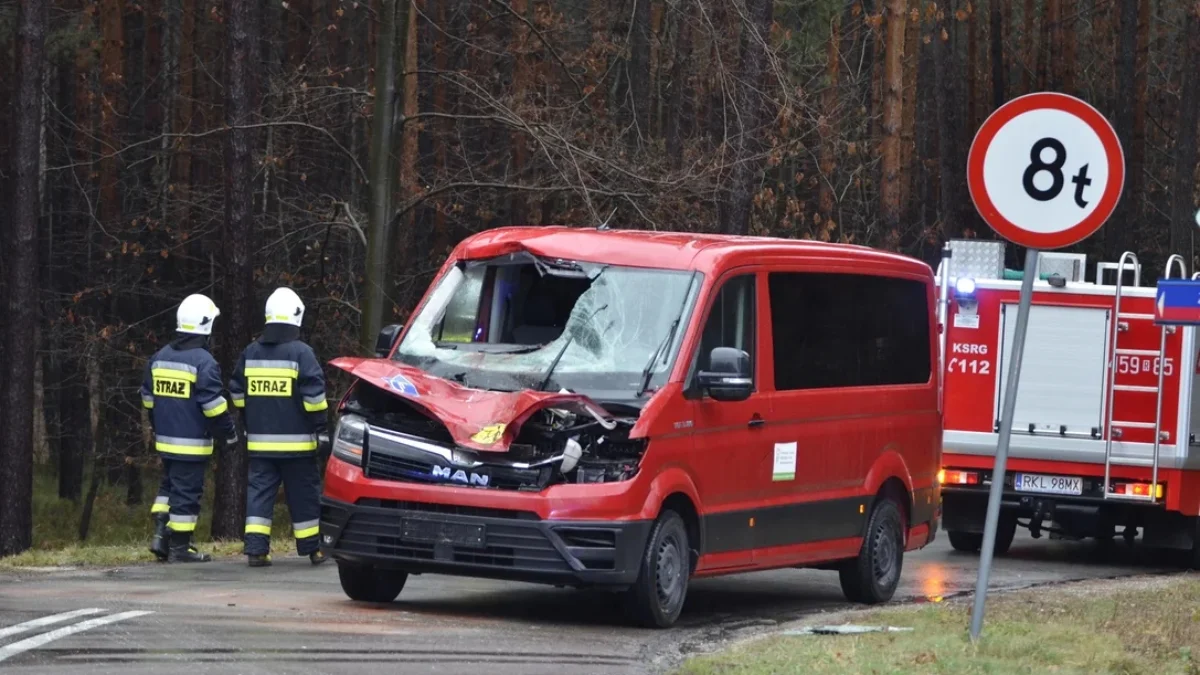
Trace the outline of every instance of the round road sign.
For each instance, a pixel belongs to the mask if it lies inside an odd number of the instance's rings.
[[[972,199],[982,218],[1003,237],[1019,245],[1040,249],[1068,247],[1094,233],[1111,215],[1119,200],[1125,177],[1124,159],[1119,139],[1109,122],[1093,107],[1079,99],[1060,93],[1034,93],[1014,99],[993,112],[980,128],[972,144],[968,160],[968,183]]]

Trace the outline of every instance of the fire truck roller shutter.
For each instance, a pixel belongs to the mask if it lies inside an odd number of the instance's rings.
[[[1027,341],[1014,417],[1014,429],[1027,429],[1032,423],[1036,430],[1057,433],[1064,427],[1070,436],[1089,437],[1093,429],[1103,427],[1104,393],[1106,386],[1106,348],[1110,327],[1108,310],[1101,308],[1033,305],[1030,312]],[[1004,304],[1002,312],[1002,331],[1003,347],[998,377],[997,407],[1003,399],[1015,330],[1017,304]],[[993,419],[1000,419],[998,407]]]

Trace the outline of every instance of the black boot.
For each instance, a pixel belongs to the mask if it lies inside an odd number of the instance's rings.
[[[172,532],[169,553],[168,562],[173,563],[207,562],[211,561],[211,555],[199,553],[195,548],[191,546],[191,532]]]
[[[317,550],[309,555],[310,560],[312,565],[315,566],[320,565],[326,562],[328,558],[323,551]]]
[[[270,554],[257,555],[253,554],[248,555],[248,567],[266,567],[272,565]]]
[[[160,562],[168,560],[169,552],[169,537],[167,525],[169,518],[168,514],[157,514],[153,517],[155,525],[152,540],[148,550],[155,555]]]

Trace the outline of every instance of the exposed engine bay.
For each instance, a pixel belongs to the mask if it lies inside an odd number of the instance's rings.
[[[535,404],[515,419],[500,421],[490,426],[512,440],[501,451],[481,451],[456,442],[445,424],[421,406],[422,401],[405,398],[360,379],[344,405],[335,436],[333,451],[338,458],[360,465],[368,478],[508,490],[539,491],[560,483],[602,483],[629,480],[637,474],[646,445],[645,439],[630,439],[629,434],[637,420],[636,409],[619,408],[625,416],[615,414],[590,399],[556,406],[553,399],[545,401],[545,408]]]

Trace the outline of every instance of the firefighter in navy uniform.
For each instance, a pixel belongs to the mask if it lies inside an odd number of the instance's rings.
[[[318,445],[324,441],[327,409],[324,374],[311,348],[298,338],[305,308],[298,295],[289,288],[278,288],[268,299],[265,307],[266,323],[262,335],[245,349],[232,374],[229,388],[235,407],[243,409],[249,456],[249,467],[245,551],[251,568],[271,565],[269,546],[274,505],[280,482],[284,487],[298,554],[309,557],[314,566],[326,562],[325,554],[319,550],[320,480],[317,461]]]
[[[153,355],[147,364],[141,389],[142,403],[149,410],[156,448],[162,460],[164,477],[152,510],[156,527],[150,550],[161,560],[172,562],[208,562],[212,557],[199,553],[190,543],[197,523],[206,468],[213,451],[215,435],[231,444],[237,441],[236,427],[226,399],[221,395],[222,379],[219,366],[207,349],[212,328],[219,311],[211,299],[203,295],[193,294],[184,299],[177,311],[177,338]]]

